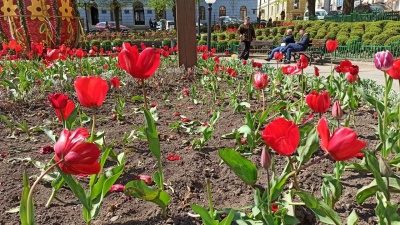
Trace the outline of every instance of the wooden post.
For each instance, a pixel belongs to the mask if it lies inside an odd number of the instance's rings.
[[[177,40],[179,48],[178,53],[179,59],[178,57],[179,66],[184,65],[185,69],[191,68],[197,65],[197,50],[196,27],[196,16],[195,1],[183,0],[176,0],[176,12],[177,17],[176,20],[178,40]]]

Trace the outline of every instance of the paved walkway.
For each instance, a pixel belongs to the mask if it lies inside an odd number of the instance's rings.
[[[375,68],[374,64],[373,62],[359,61],[353,61],[351,60],[352,63],[359,66],[359,76],[363,79],[369,79],[373,80],[377,82],[377,84],[384,86],[384,76],[383,72]],[[322,65],[318,64],[320,63],[314,64],[314,63],[310,66],[305,69],[305,72],[313,74],[314,72],[314,66],[317,66],[320,70],[320,75],[325,76],[329,76],[331,69],[331,64],[328,62],[326,62]],[[249,59],[254,59],[254,61],[265,64],[266,63],[276,65],[276,61],[272,59],[269,63],[263,59],[267,57],[254,56]],[[393,84],[392,89],[397,92],[400,93],[399,84],[398,80],[394,80]],[[339,63],[341,61],[335,60],[333,64],[333,67]],[[292,61],[291,65],[295,65],[294,61],[293,63]]]

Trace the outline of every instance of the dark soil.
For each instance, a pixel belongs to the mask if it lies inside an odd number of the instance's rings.
[[[166,189],[173,199],[168,208],[168,221],[161,219],[161,210],[155,204],[136,199],[130,199],[122,193],[109,193],[104,200],[100,215],[91,224],[180,224],[184,225],[201,224],[201,219],[188,216],[187,212],[194,213],[190,208],[190,204],[198,204],[207,207],[208,203],[205,184],[204,170],[212,170],[212,189],[214,205],[218,209],[243,207],[253,204],[254,190],[242,182],[226,165],[222,163],[217,151],[220,148],[236,148],[236,141],[221,138],[221,136],[228,133],[244,124],[245,113],[234,112],[233,108],[226,106],[230,99],[221,99],[220,103],[225,105],[215,126],[216,130],[208,144],[202,151],[189,149],[187,141],[199,135],[191,135],[181,130],[171,130],[170,125],[182,119],[172,115],[177,111],[191,120],[198,120],[203,123],[210,121],[210,103],[194,105],[185,95],[180,99],[182,87],[190,89],[197,81],[176,76],[165,85],[153,85],[156,79],[151,78],[148,92],[151,103],[156,103],[159,118],[157,125],[161,140],[165,181],[169,185]],[[142,95],[140,87],[129,78],[127,85],[118,92],[111,90],[103,106],[96,113],[99,121],[96,126],[96,131],[105,131],[107,144],[115,140],[114,152],[127,152],[125,171],[116,183],[125,184],[140,174],[152,175],[156,170],[156,160],[149,151],[146,140],[132,139],[126,146],[122,146],[122,137],[137,127],[144,126],[144,114],[135,112],[135,108],[139,108],[144,103],[130,100],[132,96]],[[6,124],[0,122],[0,153],[5,153],[0,159],[0,224],[19,224],[19,214],[5,212],[19,206],[22,193],[22,173],[26,170],[32,184],[41,171],[32,164],[33,160],[48,163],[54,154],[42,155],[38,152],[42,146],[55,144],[42,132],[36,132],[32,130],[30,138],[20,130],[13,133],[13,139]],[[51,193],[51,184],[42,182],[37,188],[34,195],[36,224],[83,224],[81,205],[67,187],[61,189],[49,208],[44,207]],[[13,122],[27,122],[29,128],[46,124],[59,135],[62,125],[55,120],[55,114],[43,96],[27,102],[10,103],[0,98],[0,112]],[[358,189],[372,181],[372,174],[363,174],[353,171],[346,171],[343,178],[344,193],[334,209],[340,214],[343,223],[354,208],[360,218],[359,224],[376,224],[375,209],[375,202],[372,198],[361,206],[355,202],[355,196]],[[328,158],[302,172],[299,176],[300,187],[316,196],[321,198],[322,173],[333,173],[334,161]],[[357,125],[355,129],[362,139],[368,142],[367,149],[374,149],[378,142],[374,134],[377,121],[372,111],[360,109],[356,114]],[[112,118],[115,100],[118,95],[126,96],[127,101],[124,111],[125,118],[119,121]],[[266,174],[259,164],[260,149],[248,158],[260,167],[257,185],[266,186]],[[303,224],[318,224],[311,211],[298,207],[297,213]],[[274,154],[277,171],[281,171],[286,163],[286,158]],[[261,107],[259,101],[253,99],[250,103],[252,112]],[[167,154],[177,154],[182,158],[177,161],[167,161]],[[90,117],[95,111],[83,108],[83,112]],[[88,183],[88,178],[78,178],[83,183]],[[323,151],[319,150],[315,155],[321,155]],[[292,185],[290,180],[286,188]],[[165,93],[169,94],[166,102]],[[69,96],[76,96],[72,92]],[[89,129],[90,123],[85,125]]]

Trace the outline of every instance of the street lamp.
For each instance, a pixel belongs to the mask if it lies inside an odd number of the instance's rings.
[[[83,4],[83,6],[85,11],[86,27],[86,32],[89,33],[89,24],[88,20],[87,5],[88,3],[92,4],[90,3],[94,3],[94,1],[90,0],[91,1],[87,0],[83,0],[83,2],[80,1],[82,0],[79,0],[78,4],[81,8]]]
[[[212,4],[213,4],[217,1],[215,0],[205,0],[205,1],[208,5],[209,6],[208,9],[209,13],[208,22],[208,32],[207,36],[208,34],[207,41],[208,51],[211,51],[211,18],[212,8]]]

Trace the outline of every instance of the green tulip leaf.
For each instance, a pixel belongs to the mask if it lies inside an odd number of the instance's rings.
[[[389,195],[385,182],[382,177],[380,173],[379,167],[379,163],[377,157],[376,159],[376,155],[371,153],[367,151],[366,150],[364,156],[366,159],[367,165],[366,165],[368,169],[372,172],[375,178],[376,183],[378,188],[387,196]]]
[[[380,190],[375,179],[369,185],[365,186],[358,191],[356,195],[356,201],[360,204],[361,204],[368,198],[373,196],[376,192],[380,191]],[[400,193],[400,179],[396,177],[389,177],[389,189],[391,193]]]
[[[347,219],[347,225],[357,225],[359,219],[357,214],[356,214],[355,210],[352,210],[352,212]]]
[[[324,202],[305,192],[299,192],[301,191],[295,193],[300,197],[307,207],[311,209],[319,220],[324,223],[336,225],[340,225],[341,221],[339,215],[331,208]]]
[[[19,210],[20,208],[20,214],[21,224],[24,225],[31,225],[35,224],[34,215],[34,206],[32,198],[28,203],[28,195],[30,191],[30,188],[29,179],[25,171],[23,174],[23,191],[20,205]],[[28,206],[29,204],[29,208],[28,210]]]
[[[366,94],[363,89],[364,88],[358,88],[357,92],[360,93],[363,98],[372,105],[377,107],[375,108],[378,110],[379,110],[380,113],[383,113],[384,109],[384,104],[370,95]]]
[[[228,216],[223,219],[219,224],[220,225],[231,225],[234,218],[235,211],[232,208],[231,210],[228,215]]]
[[[242,156],[237,152],[231,149],[227,148],[223,149],[219,149],[218,151],[219,155],[222,159],[233,171],[242,181],[249,185],[254,186],[257,180],[257,169],[255,165],[250,161]]]
[[[126,195],[141,199],[147,201],[152,202],[158,205],[162,208],[165,209],[169,203],[171,199],[171,198],[168,193],[157,188],[149,187],[146,185],[144,181],[140,180],[135,180],[126,184],[125,187],[124,192]]]
[[[202,207],[198,205],[191,205],[191,207],[193,210],[195,212],[200,215],[201,218],[204,225],[218,225],[219,223],[219,221],[217,220],[215,220],[210,216],[208,211]]]
[[[145,129],[146,136],[148,140],[149,147],[151,152],[157,159],[158,160],[160,160],[161,156],[160,144],[158,134],[155,123],[153,117],[149,111],[145,110],[144,109],[145,119],[146,117],[147,126]]]
[[[318,134],[315,129],[310,132],[306,141],[305,145],[303,145],[299,146],[298,151],[300,164],[298,165],[300,166],[304,164],[310,160],[313,153],[317,151],[319,147],[319,143]]]

